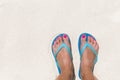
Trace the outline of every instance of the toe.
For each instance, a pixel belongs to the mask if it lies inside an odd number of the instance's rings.
[[[81,42],[86,42],[86,35],[83,34],[81,38]]]
[[[95,48],[97,43],[95,39],[93,42],[93,47]]]
[[[56,48],[54,44],[52,47],[53,48],[53,52],[56,53]]]
[[[62,42],[62,37],[60,35],[59,40],[60,45]]]
[[[95,49],[97,52],[97,54],[99,50],[99,46],[97,42],[95,48]]]
[[[57,43],[58,42],[54,41],[54,45],[56,48]]]
[[[53,51],[55,54],[56,52],[56,44],[55,41],[53,47],[52,45]]]
[[[58,48],[62,43],[62,39],[60,35],[57,40],[58,44]]]
[[[84,33],[81,38],[81,49],[83,47],[86,42],[86,35]]]
[[[55,54],[58,48],[62,43],[62,37],[60,36],[57,38],[56,39],[53,44],[53,45],[52,47],[54,52]]]
[[[69,47],[70,47],[70,44],[68,36],[65,34],[63,36],[63,40],[65,44]]]
[[[92,37],[88,36],[88,41],[89,45],[91,42],[91,38]]]
[[[92,36],[91,38],[91,44],[93,45],[94,44],[94,40]]]
[[[58,40],[56,38],[55,44],[57,48],[58,45]]]
[[[59,47],[61,43],[60,36],[56,39],[56,43],[57,49]]]
[[[90,36],[88,36],[88,40],[89,38],[88,43],[91,44],[93,47],[93,41],[94,41],[92,37]]]

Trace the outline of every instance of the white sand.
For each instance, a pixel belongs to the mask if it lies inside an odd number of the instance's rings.
[[[118,0],[0,0],[0,80],[55,80],[55,78],[58,74],[54,59],[51,53],[51,40],[58,34],[63,32],[69,34],[69,35],[71,39],[75,69],[76,76],[76,80],[79,80],[78,75],[79,61],[80,63],[79,55],[77,47],[77,42],[79,35],[83,32],[87,32],[91,33],[95,36],[97,40],[100,45],[99,58],[99,60],[95,67],[95,74],[98,78],[100,80],[120,80],[120,48],[119,50],[120,42],[120,7],[120,1]]]

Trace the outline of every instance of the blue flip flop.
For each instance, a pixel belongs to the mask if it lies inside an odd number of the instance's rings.
[[[54,57],[56,64],[59,74],[61,74],[61,70],[57,60],[56,58],[59,52],[62,48],[65,48],[68,52],[70,56],[70,57],[72,61],[72,56],[71,49],[65,44],[63,40],[62,39],[62,44],[60,46],[57,50],[55,54],[52,47],[54,45],[54,43],[59,36],[64,37],[62,36],[67,35],[70,43],[71,45],[70,39],[68,35],[63,33],[64,34],[58,34],[60,35],[56,36],[52,42],[52,46],[51,45],[52,51],[52,53]]]
[[[83,33],[79,36],[78,43],[78,48],[80,56],[81,58],[83,54],[83,53],[87,46],[88,47],[92,50],[92,51],[96,57],[94,61],[94,63],[95,65],[98,59],[98,55],[96,51],[92,46],[92,44],[91,46],[88,42],[88,36],[92,37],[95,41],[96,40],[91,34],[87,33]],[[86,37],[86,42],[82,49],[80,49],[81,43],[81,39],[82,35],[85,35]],[[81,77],[80,68],[78,74],[78,75],[81,80],[82,80]]]

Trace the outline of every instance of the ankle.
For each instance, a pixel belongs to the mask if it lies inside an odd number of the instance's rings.
[[[92,73],[92,68],[89,66],[82,66],[81,69],[81,74],[82,80],[94,80],[93,71]]]
[[[68,71],[64,71],[61,75],[67,80],[74,80],[75,76],[74,71],[72,71],[66,70]]]
[[[81,76],[84,75],[82,76],[89,74],[87,73],[92,71],[90,67],[88,67],[84,66],[86,67],[81,67],[80,72],[81,70]]]

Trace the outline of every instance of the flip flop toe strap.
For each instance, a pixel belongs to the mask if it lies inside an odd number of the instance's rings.
[[[72,54],[70,48],[63,42],[57,50],[55,54],[54,52],[54,55],[56,63],[58,70],[59,73],[61,73],[60,67],[58,63],[57,58],[56,58],[59,52],[62,48],[64,48],[68,51],[68,55],[69,53],[71,60],[72,58]]]
[[[95,49],[87,42],[86,42],[82,49],[81,48],[80,54],[82,58],[83,53],[87,47],[91,49],[93,53],[96,57],[94,61],[94,63],[95,65],[98,59],[98,55]]]
[[[72,56],[70,48],[64,43],[63,42],[57,50],[55,54],[55,56],[56,58],[58,54],[61,49],[64,48],[67,50],[70,55],[70,56],[72,60]]]

